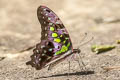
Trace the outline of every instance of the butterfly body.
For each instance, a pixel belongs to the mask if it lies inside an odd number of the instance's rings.
[[[43,6],[40,6],[37,11],[38,18],[40,22],[42,31],[41,32],[41,42],[37,44],[35,49],[33,51],[33,55],[31,57],[31,61],[30,61],[26,64],[29,64],[36,68],[38,70],[42,69],[42,68],[52,64],[61,62],[63,60],[67,57],[74,53],[79,52],[81,51],[78,49],[73,49],[72,47],[72,43],[70,39],[70,37],[62,22],[58,17],[52,10],[47,7]]]

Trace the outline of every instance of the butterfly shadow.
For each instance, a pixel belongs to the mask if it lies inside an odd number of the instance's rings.
[[[76,76],[83,75],[88,75],[96,73],[93,71],[80,71],[82,72],[69,73],[69,76],[78,75]],[[68,76],[68,73],[63,73],[65,74],[59,74],[48,76],[43,76],[38,78],[34,78],[37,79],[46,78],[55,77]]]

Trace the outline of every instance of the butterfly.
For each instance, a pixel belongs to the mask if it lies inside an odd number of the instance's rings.
[[[38,19],[41,25],[41,30],[42,28],[41,35],[41,42],[37,44],[36,45],[35,49],[33,51],[33,55],[31,55],[31,61],[28,61],[26,64],[36,68],[37,70],[41,70],[43,68],[47,66],[52,66],[56,65],[71,55],[75,53],[80,53],[80,49],[73,49],[72,44],[70,37],[61,20],[60,19],[52,10],[45,6],[40,6],[39,8],[38,6],[37,13]]]

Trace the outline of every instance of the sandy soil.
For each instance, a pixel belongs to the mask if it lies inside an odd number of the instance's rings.
[[[118,69],[113,70],[106,72],[101,68],[104,66],[120,66],[120,45],[116,46],[118,47],[110,51],[98,55],[92,52],[91,51],[91,45],[96,44],[111,44],[116,45],[115,40],[120,39],[120,21],[119,23],[120,15],[120,0],[28,0],[10,0],[12,1],[4,0],[0,0],[0,80],[68,80],[66,79],[75,80],[120,80],[120,70]],[[30,55],[34,54],[33,53],[32,50],[21,53],[17,53],[17,51],[19,51],[28,47],[34,45],[40,41],[41,33],[40,35],[41,31],[40,25],[37,18],[36,11],[37,7],[41,5],[43,5],[47,6],[53,10],[60,18],[63,22],[66,27],[66,28],[70,34],[72,42],[73,42],[73,47],[76,48],[80,45],[80,40],[84,37],[84,33],[88,32],[88,34],[87,38],[83,41],[81,42],[85,42],[88,40],[93,36],[94,38],[95,39],[85,45],[80,47],[81,51],[82,51],[81,56],[83,60],[86,65],[88,73],[86,74],[79,69],[84,66],[79,67],[79,66],[76,61],[71,60],[71,69],[69,78],[67,75],[68,71],[68,64],[67,60],[64,61],[59,64],[50,71],[49,71],[45,68],[39,71],[36,70],[30,66],[27,66],[25,63],[30,60]]]

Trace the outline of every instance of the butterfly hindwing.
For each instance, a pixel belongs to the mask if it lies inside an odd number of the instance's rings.
[[[31,57],[31,61],[28,62],[28,64],[29,64],[36,68],[37,69],[41,69],[45,66],[55,61],[57,61],[61,59],[61,58],[65,58],[68,54],[72,54],[72,44],[68,33],[63,24],[56,14],[51,10],[47,7],[43,6],[40,6],[37,11],[38,18],[40,22],[42,31],[41,32],[41,42],[37,44],[35,49],[33,51],[34,54]]]

